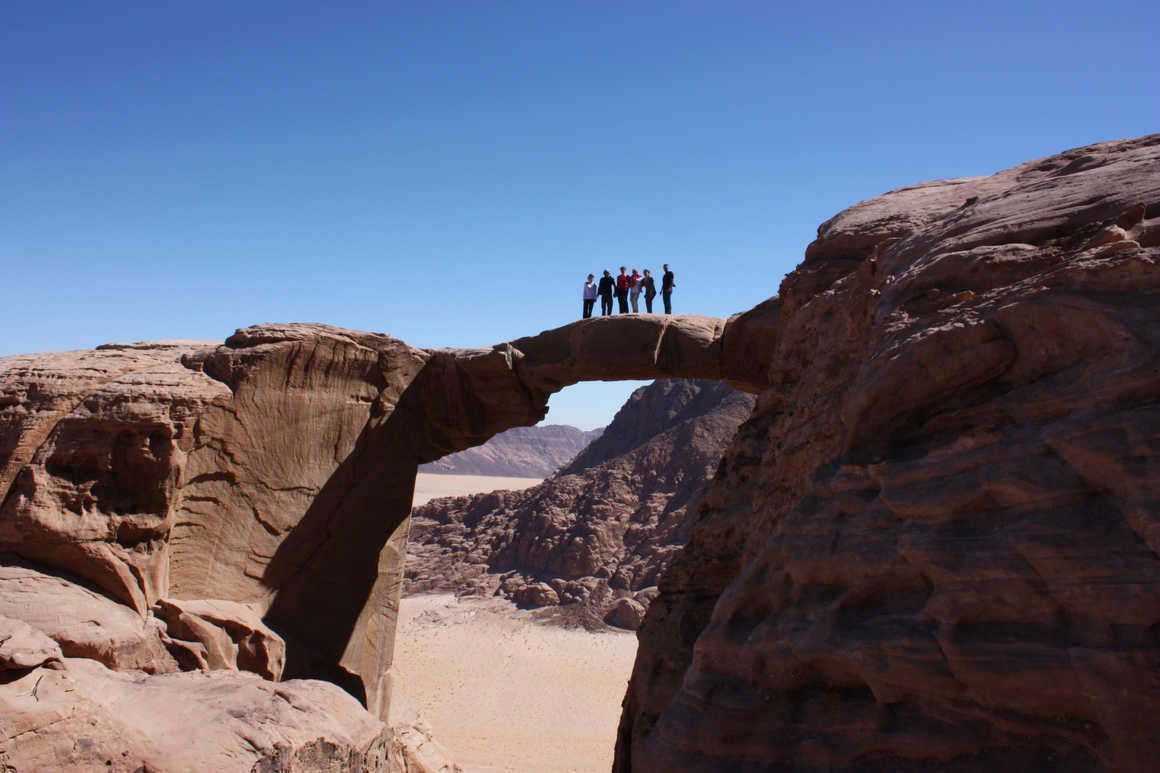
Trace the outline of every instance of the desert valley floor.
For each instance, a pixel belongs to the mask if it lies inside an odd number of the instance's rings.
[[[620,708],[637,647],[636,633],[596,633],[541,624],[509,602],[501,599],[458,599],[447,593],[402,598],[395,653],[395,680],[390,722],[424,725],[466,773],[596,771],[610,770]],[[426,503],[430,498],[535,485],[539,479],[420,474],[416,482],[415,505]]]

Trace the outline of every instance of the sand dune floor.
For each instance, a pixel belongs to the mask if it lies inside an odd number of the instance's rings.
[[[424,725],[467,773],[520,772],[610,771],[620,707],[636,652],[636,634],[625,632],[593,633],[534,623],[528,613],[501,599],[457,599],[449,593],[403,598],[395,649],[395,669],[390,722]]]

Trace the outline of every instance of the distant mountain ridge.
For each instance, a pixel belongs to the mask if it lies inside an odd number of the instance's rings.
[[[458,452],[419,467],[419,471],[425,473],[540,478],[547,477],[572,460],[576,455],[604,432],[603,428],[586,431],[567,425],[539,425],[531,427],[517,427],[496,435],[483,445]]]

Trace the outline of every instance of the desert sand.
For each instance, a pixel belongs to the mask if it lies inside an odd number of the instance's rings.
[[[416,479],[413,506],[424,504],[434,498],[492,491],[504,489],[513,490],[522,490],[542,482],[543,478],[507,477],[471,475],[454,475],[418,473]]]
[[[423,725],[467,773],[520,772],[609,771],[621,705],[636,650],[636,634],[625,632],[594,633],[539,624],[526,612],[501,599],[457,599],[449,594],[408,597],[401,601],[390,722]]]
[[[390,723],[424,726],[467,773],[603,771],[610,770],[621,703],[638,646],[634,632],[592,632],[537,623],[531,614],[499,598],[457,598],[451,594],[434,594],[402,598],[394,656],[394,675]],[[539,478],[422,474],[417,477],[414,505],[439,497],[506,489],[524,489],[541,482]]]

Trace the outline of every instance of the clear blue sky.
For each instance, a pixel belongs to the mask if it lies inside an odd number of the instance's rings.
[[[1160,3],[1154,2],[683,2],[319,2],[109,2],[8,0],[0,18],[0,354],[91,347],[108,341],[226,337],[237,327],[268,321],[314,321],[391,334],[417,346],[483,346],[554,327],[579,317],[582,277],[605,268],[672,265],[677,275],[676,311],[728,316],[773,295],[823,220],[852,203],[919,180],[987,173],[1079,145],[1160,131]],[[634,384],[575,386],[554,399],[549,421],[589,427],[605,423]]]

